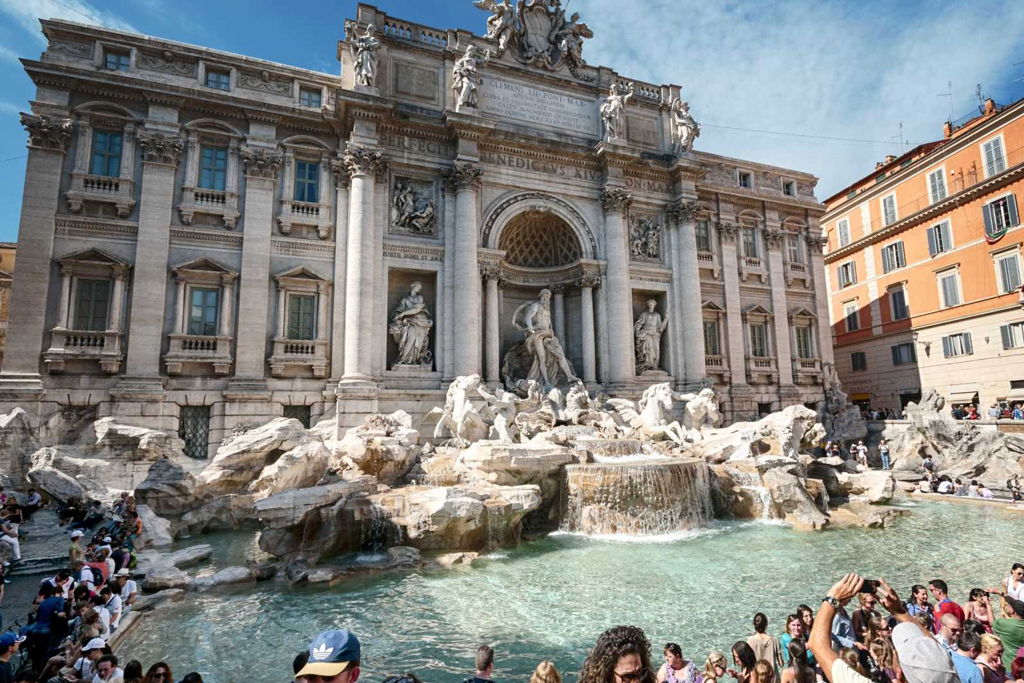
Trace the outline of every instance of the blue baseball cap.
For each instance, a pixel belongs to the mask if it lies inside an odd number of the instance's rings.
[[[26,640],[26,637],[22,636],[17,636],[11,632],[4,632],[0,637],[0,648],[9,648],[16,643],[20,643]],[[357,645],[357,652],[358,650],[358,643]]]
[[[309,658],[307,664],[295,675],[296,679],[312,675],[330,678],[336,676],[347,669],[354,662],[358,662],[360,658],[360,644],[356,636],[346,629],[339,630],[329,630],[322,633],[312,642],[309,648]]]

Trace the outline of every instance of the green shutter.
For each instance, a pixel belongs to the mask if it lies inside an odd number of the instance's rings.
[[[1016,196],[1012,194],[1007,197],[1007,202],[1009,217],[1009,226],[1015,226],[1019,224],[1019,220],[1018,209],[1015,197]]]

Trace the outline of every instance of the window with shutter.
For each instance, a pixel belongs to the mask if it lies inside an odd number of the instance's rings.
[[[704,331],[705,354],[712,356],[716,356],[720,355],[718,327],[717,321],[706,321],[703,323]]]
[[[932,204],[946,198],[946,187],[944,169],[937,169],[928,175],[929,189]]]
[[[288,323],[288,338],[295,340],[313,340],[315,332],[315,320],[314,316],[315,306],[315,296],[293,295],[289,298]]]
[[[857,304],[853,302],[844,305],[844,314],[846,330],[848,332],[856,331],[859,327],[859,314]]]
[[[1024,347],[1024,322],[1019,322],[1001,326],[1000,330],[1004,349],[1008,349]]]
[[[762,323],[750,324],[751,340],[751,355],[754,357],[768,357],[767,331],[766,326]]]
[[[865,352],[855,352],[851,354],[851,364],[853,372],[863,371],[867,369],[866,356]]]
[[[986,177],[990,177],[1005,170],[1006,162],[1003,150],[1001,138],[996,138],[983,144],[983,152]]]
[[[952,250],[952,244],[951,229],[949,221],[944,222],[928,228],[927,234],[929,253],[932,256]]]
[[[895,195],[890,195],[882,199],[882,203],[883,225],[889,225],[897,221],[895,198]]]
[[[909,311],[906,299],[906,291],[901,287],[890,290],[890,295],[891,313],[893,321],[905,319],[909,316]]]
[[[957,306],[961,304],[958,282],[958,274],[953,273],[940,276],[940,285],[943,301],[943,308],[947,308]]]
[[[850,243],[850,230],[849,221],[844,219],[840,221],[838,225],[839,239],[840,247],[845,246]]]
[[[77,290],[75,314],[75,329],[82,331],[104,331],[107,327],[107,318],[110,295],[110,280],[87,280],[83,279],[77,281]]]
[[[1015,196],[1011,194],[994,200],[983,206],[983,214],[986,236],[989,241],[993,242],[1001,238],[1009,228],[1020,224]]]
[[[90,174],[108,177],[118,177],[120,173],[120,167],[122,152],[123,133],[100,130],[94,130],[92,140],[92,152],[90,168]]]
[[[1000,293],[1002,294],[1015,293],[1021,289],[1022,283],[1019,256],[1015,253],[997,259]]]
[[[804,359],[808,359],[813,357],[811,346],[811,331],[809,327],[795,327],[798,356]]]

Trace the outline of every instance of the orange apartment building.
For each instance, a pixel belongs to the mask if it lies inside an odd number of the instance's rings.
[[[1024,236],[1018,207],[1024,199],[1024,100],[1002,108],[987,100],[982,114],[960,125],[946,124],[942,140],[921,145],[899,157],[888,156],[873,172],[825,201],[827,212],[821,221],[827,237],[826,269],[836,369],[847,393],[863,407],[899,409],[933,387],[951,403],[975,403],[986,409],[997,400],[1024,401],[1024,264],[1021,253]]]

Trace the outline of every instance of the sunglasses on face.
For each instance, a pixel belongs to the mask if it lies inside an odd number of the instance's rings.
[[[615,671],[615,676],[624,683],[638,683],[647,677],[648,669],[642,669],[631,672],[621,673]]]

